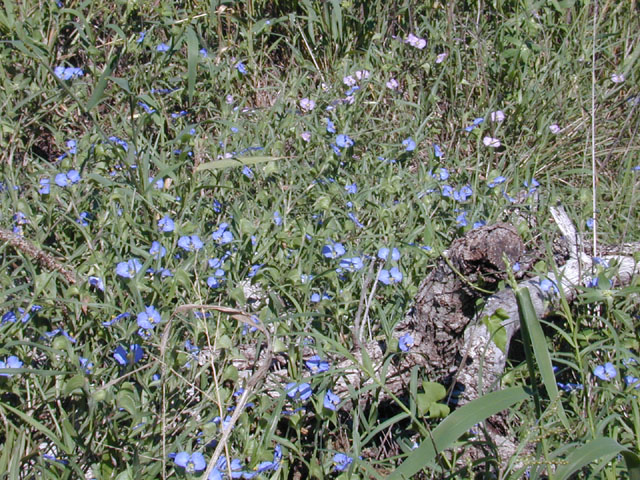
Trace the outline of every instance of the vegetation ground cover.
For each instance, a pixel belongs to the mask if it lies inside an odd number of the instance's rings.
[[[513,221],[531,251],[541,254],[532,276],[553,271],[551,247],[555,232],[547,207],[561,201],[582,233],[610,246],[638,240],[639,10],[635,2],[497,0],[492,2],[382,1],[171,2],[162,0],[104,4],[88,1],[5,2],[0,9],[0,131],[2,135],[0,227],[42,251],[47,264],[4,235],[0,250],[0,445],[0,478],[146,478],[291,478],[379,478],[393,472],[437,427],[449,410],[429,416],[419,405],[423,379],[418,375],[405,397],[386,405],[359,405],[357,388],[340,397],[331,390],[344,372],[328,359],[350,355],[355,318],[363,319],[363,337],[384,342],[390,359],[411,349],[411,339],[394,337],[394,325],[405,315],[425,275],[455,238],[485,223]],[[637,455],[640,437],[637,281],[623,290],[610,287],[616,265],[601,265],[574,306],[563,305],[545,331],[570,428],[562,423],[553,404],[544,401],[542,415],[530,398],[512,407],[516,437],[524,444],[544,445],[531,456],[466,465],[461,453],[476,440],[469,434],[424,467],[424,478],[470,478],[474,469],[507,478],[554,476],[577,448],[606,438]],[[219,460],[211,457],[246,385],[235,359],[263,344],[267,330],[275,350],[286,358],[277,395],[265,385],[253,386]],[[634,462],[602,452],[575,469],[581,477],[627,478]],[[513,358],[502,386],[526,386],[532,382],[523,358]],[[190,304],[223,306],[252,314],[258,328],[218,311],[175,311]],[[302,359],[310,347],[318,357]]]

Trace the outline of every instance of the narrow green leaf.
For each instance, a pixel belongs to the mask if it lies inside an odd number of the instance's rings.
[[[404,462],[387,478],[392,479],[409,479],[435,460],[438,454],[451,447],[456,440],[475,425],[488,417],[508,408],[516,403],[526,399],[530,395],[521,387],[514,387],[507,389],[490,393],[473,401],[451,414],[433,430],[431,439],[424,439],[420,446],[410,454]]]
[[[523,335],[523,341],[529,342],[532,348],[545,388],[550,399],[557,409],[561,421],[566,429],[570,430],[569,422],[561,402],[551,359],[546,339],[531,299],[528,288],[518,288],[515,293],[518,305],[519,313]]]
[[[242,157],[230,159],[218,160],[201,164],[197,167],[196,171],[213,170],[231,167],[235,167],[261,163],[282,159],[287,157],[265,156],[253,156],[251,157]]]
[[[621,452],[625,460],[630,480],[640,480],[640,458],[635,454],[630,451],[626,450]]]
[[[586,444],[576,448],[566,459],[566,464],[561,465],[556,471],[556,478],[563,480],[569,477],[587,465],[601,458],[610,458],[626,449],[611,438],[606,437],[602,437],[591,441]]]
[[[192,102],[193,94],[195,87],[199,51],[198,46],[199,45],[197,36],[193,28],[189,27],[186,32],[187,52],[188,75],[187,88],[187,92],[190,104]]]
[[[91,111],[104,97],[104,93],[110,76],[118,62],[119,58],[119,52],[115,55],[113,55],[101,75],[96,85],[92,94],[87,103],[86,107],[86,111]]]

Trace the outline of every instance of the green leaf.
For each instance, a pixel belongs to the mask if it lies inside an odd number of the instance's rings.
[[[603,437],[591,441],[586,444],[576,448],[566,459],[566,462],[559,466],[554,477],[563,480],[569,477],[587,465],[601,458],[610,458],[626,449],[611,438]]]
[[[189,27],[186,32],[188,73],[187,88],[187,92],[190,104],[192,102],[193,94],[195,87],[199,52],[198,45],[199,45],[197,36],[193,28]]]
[[[628,450],[624,450],[626,451],[621,452],[625,460],[630,480],[640,480],[640,458],[635,454]]]
[[[92,94],[87,103],[86,108],[87,112],[91,111],[104,97],[104,92],[111,74],[117,65],[120,55],[119,50],[115,55],[114,54],[102,73],[96,85]]]
[[[213,170],[232,167],[236,167],[279,160],[287,157],[267,156],[253,156],[251,157],[241,157],[230,159],[217,160],[212,162],[209,162],[198,165],[196,171]]]
[[[504,353],[506,350],[507,334],[506,330],[502,325],[502,316],[496,312],[491,315],[487,315],[483,316],[481,321],[487,328],[491,335],[491,339],[498,348]]]
[[[551,359],[545,336],[541,326],[530,296],[528,288],[518,288],[515,293],[518,305],[520,319],[523,337],[523,341],[531,346],[548,396],[556,408],[561,421],[566,429],[570,430],[569,422],[561,402]],[[533,376],[535,372],[530,372],[532,377],[531,381],[534,382]],[[528,351],[527,344],[525,346],[525,355]]]
[[[526,399],[529,395],[522,387],[514,387],[504,390],[490,393],[473,401],[451,414],[434,429],[430,439],[424,439],[420,446],[410,454],[404,462],[387,478],[392,479],[408,479],[433,462],[440,453],[451,447],[458,438],[471,429],[474,425],[499,412],[506,409],[519,402]]]

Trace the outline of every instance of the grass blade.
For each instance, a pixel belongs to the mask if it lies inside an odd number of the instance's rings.
[[[547,393],[552,403],[557,406],[557,410],[564,427],[569,430],[569,422],[567,418],[561,402],[551,359],[545,336],[534,308],[530,295],[529,290],[525,288],[520,288],[515,291],[519,311],[523,341],[525,344],[525,350],[532,380],[532,384],[536,384],[533,380],[535,373],[531,356],[531,348]],[[534,395],[537,395],[537,389],[534,387]]]
[[[568,478],[585,466],[601,458],[612,457],[626,449],[611,438],[600,437],[590,442],[575,449],[567,458],[566,463],[559,467],[556,472],[557,478],[561,480]]]
[[[199,45],[197,36],[195,32],[192,28],[188,28],[186,32],[187,52],[188,81],[187,82],[187,92],[190,104],[192,102],[193,94],[195,87],[199,52],[198,45]]]
[[[388,478],[393,479],[410,478],[436,459],[437,455],[448,448],[462,435],[469,430],[476,424],[483,421],[488,417],[508,408],[513,405],[527,398],[530,394],[521,387],[514,387],[507,389],[490,393],[473,401],[451,414],[432,431],[432,442],[425,441],[415,450],[406,459]]]

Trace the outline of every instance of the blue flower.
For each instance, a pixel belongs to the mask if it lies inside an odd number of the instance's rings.
[[[116,323],[120,320],[124,318],[128,318],[131,314],[129,312],[126,312],[122,313],[112,317],[112,319],[101,323],[103,324],[101,325],[108,327]]]
[[[486,225],[486,221],[482,220],[480,220],[473,223],[473,229],[479,228],[485,225]],[[518,270],[513,270],[516,271]],[[515,265],[514,266],[515,268]]]
[[[410,136],[402,141],[402,145],[404,146],[406,151],[409,152],[414,151],[416,147],[416,143]]]
[[[594,219],[592,218],[588,218],[586,221],[586,227],[591,230],[592,228],[593,230],[594,223]]]
[[[480,117],[475,119],[474,120],[472,124],[472,125],[465,127],[465,131],[470,132],[483,122],[484,122],[484,118]]]
[[[313,392],[309,383],[301,383],[291,382],[286,385],[285,391],[288,397],[294,400],[299,401],[304,401],[310,398]]]
[[[174,226],[174,221],[167,215],[163,216],[158,222],[158,227],[160,231],[165,232],[170,232],[174,231],[175,225]]]
[[[197,235],[192,235],[190,236],[182,236],[178,241],[178,246],[187,251],[198,251],[203,247],[203,243]]]
[[[336,132],[335,126],[333,122],[328,118],[325,120],[327,121],[327,125],[326,129],[328,133],[332,133],[332,134]]]
[[[127,354],[127,350],[121,345],[116,348],[113,353],[113,357],[120,365],[125,366],[128,364],[132,365],[136,363],[141,360],[144,354],[144,350],[140,345],[136,344],[132,344],[129,349],[130,351],[130,355]]]
[[[602,380],[608,381],[612,379],[617,376],[617,372],[613,364],[608,362],[603,365],[596,366],[593,373],[595,376]]]
[[[437,144],[433,144],[434,150],[434,154],[436,158],[441,158],[443,157],[443,153],[440,146]]]
[[[90,276],[89,275],[88,280],[89,285],[94,287],[104,292],[104,284],[103,280],[99,277],[95,276]]]
[[[357,228],[363,228],[365,227],[357,218],[353,212],[348,212],[347,217],[348,215],[349,219],[353,221]]]
[[[336,145],[340,148],[346,148],[350,147],[354,145],[354,142],[348,135],[344,134],[338,134],[336,138]]]
[[[387,260],[390,252],[390,249],[386,247],[383,247],[378,250],[377,257],[382,260]],[[400,259],[401,255],[398,249],[394,247],[391,251],[391,256],[392,260],[397,261]]]
[[[156,111],[156,110],[145,103],[139,100],[138,105],[144,109],[146,113],[151,114],[155,113]]]
[[[466,218],[467,213],[466,211],[462,211],[456,218],[456,223],[458,226],[463,227],[467,226],[468,222]]]
[[[169,45],[168,45],[163,42],[158,45],[157,44],[156,50],[159,52],[165,52],[169,51],[170,48]]]
[[[161,243],[157,241],[153,241],[152,244],[151,248],[149,250],[149,254],[153,255],[156,259],[163,258],[166,254],[166,249]]]
[[[253,180],[254,176],[253,172],[250,167],[249,168],[246,164],[242,169],[242,173],[248,178]]]
[[[186,473],[193,473],[201,471],[205,469],[207,464],[202,453],[196,452],[190,455],[187,452],[183,451],[178,453],[177,453],[174,459],[175,464],[185,469]]]
[[[328,294],[324,293],[321,295],[318,293],[313,293],[310,297],[310,301],[313,303],[317,303],[323,300],[330,300],[331,298]]]
[[[458,191],[454,191],[453,193],[453,197],[456,201],[461,202],[465,202],[469,197],[473,195],[473,191],[469,185],[463,187]]]
[[[360,257],[353,257],[351,258],[345,258],[340,261],[340,268],[350,272],[361,270],[364,266],[363,261]]]
[[[158,310],[153,306],[146,306],[144,312],[140,312],[137,316],[137,323],[140,328],[141,329],[146,331],[153,330],[154,326],[161,321],[161,316]]]
[[[640,382],[638,378],[631,375],[624,376],[624,380],[627,386],[631,386],[636,389],[640,389]]]
[[[84,211],[80,213],[80,217],[76,220],[76,223],[80,224],[82,226],[87,226],[89,225],[90,215],[88,212]]]
[[[582,384],[574,383],[565,383],[557,382],[558,387],[562,390],[568,393],[569,393],[575,390],[580,390],[584,388]]]
[[[214,275],[207,278],[207,285],[211,288],[218,288],[222,285],[223,281],[224,283],[225,271],[221,269],[217,269],[214,273]]]
[[[54,181],[57,185],[61,187],[65,187],[69,185],[74,184],[80,181],[80,177],[78,172],[73,169],[65,173],[61,173],[57,174]]]
[[[68,339],[71,343],[76,343],[76,339],[75,339],[69,335],[66,331],[60,328],[53,330],[49,332],[45,332],[44,335],[49,338],[51,338],[58,335],[59,334],[63,336]]]
[[[16,369],[20,368],[24,365],[22,361],[17,357],[12,355],[8,357],[4,360],[0,360],[0,369]],[[6,373],[0,373],[0,376],[5,377],[10,377],[14,374]]]
[[[260,269],[264,264],[255,264],[250,267],[250,270],[248,274],[248,278],[252,278],[253,277],[257,274]]]
[[[441,189],[441,193],[443,197],[450,197],[452,196],[454,192],[452,187],[448,185],[443,185]]]
[[[67,67],[59,66],[54,69],[54,73],[57,78],[67,81],[84,75],[84,73],[82,69],[75,67]]]
[[[489,189],[490,188],[493,188],[498,185],[504,183],[506,180],[507,179],[503,176],[498,176],[492,181],[488,184]]]
[[[143,31],[139,33],[139,36],[137,40],[136,39],[136,43],[142,43],[146,35],[146,32]]]
[[[345,186],[346,193],[353,194],[357,193],[357,185],[355,182],[353,183]]]
[[[334,471],[339,472],[346,470],[353,461],[353,458],[343,453],[336,453],[333,458],[334,466]]]
[[[243,75],[248,73],[248,71],[245,64],[242,62],[240,61],[236,63],[235,67],[238,71],[239,73],[243,74]]]
[[[546,293],[554,294],[552,293],[559,293],[559,292],[558,288],[554,282],[548,279],[544,279],[540,281],[540,289]]]
[[[341,400],[339,396],[335,394],[330,390],[328,390],[324,398],[323,404],[324,408],[326,408],[330,410],[335,411],[337,410],[337,407]]]
[[[80,366],[84,369],[85,374],[90,374],[94,366],[94,364],[87,358],[80,356],[79,358],[79,362]]]
[[[276,210],[273,215],[273,220],[276,225],[279,226],[282,224],[282,218],[279,212],[279,211]]]
[[[228,230],[228,224],[223,222],[219,226],[217,230],[212,234],[212,237],[215,242],[220,245],[224,245],[229,243],[233,240],[233,236],[232,232]]]
[[[395,283],[400,283],[404,277],[397,267],[392,267],[390,270],[384,269],[381,270],[379,276],[379,281],[386,285],[389,285]]]
[[[208,56],[208,50],[205,48],[201,48],[199,51],[200,55],[204,58],[207,58]]]
[[[347,252],[344,247],[341,243],[335,242],[332,244],[328,244],[322,247],[322,255],[327,258],[339,258]]]
[[[127,278],[133,278],[142,268],[142,264],[137,258],[133,258],[125,262],[121,262],[117,264],[116,270],[116,274],[122,277]]]
[[[323,360],[319,355],[315,355],[305,362],[305,364],[310,371],[314,374],[325,372],[329,370],[330,366],[330,362]]]
[[[111,142],[121,147],[123,150],[128,151],[128,143],[124,140],[123,140],[116,136],[111,136],[107,139]]]
[[[408,352],[414,345],[414,340],[412,336],[408,333],[399,338],[399,346],[400,350],[404,352]]]
[[[38,190],[40,194],[46,195],[50,193],[50,179],[48,178],[44,178],[40,179],[39,183],[42,187]]]

